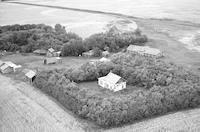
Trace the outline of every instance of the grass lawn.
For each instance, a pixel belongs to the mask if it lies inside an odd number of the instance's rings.
[[[41,70],[49,70],[56,69],[69,68],[76,67],[84,63],[93,59],[95,58],[91,58],[75,57],[61,57],[62,59],[62,63],[58,64],[44,65],[43,62],[44,58],[46,58],[46,56],[42,56],[31,54],[32,53],[26,54],[19,54],[21,53],[17,54],[6,55],[2,57],[1,58],[2,61],[10,61],[18,65],[22,65],[22,68],[18,71],[15,73],[10,74],[6,74],[7,76],[12,77],[16,79],[24,80],[25,76],[23,75],[26,73],[23,73],[29,69],[36,70],[36,69],[40,71]]]

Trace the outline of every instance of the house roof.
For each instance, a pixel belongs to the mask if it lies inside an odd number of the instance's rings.
[[[119,76],[111,72],[109,74],[103,77],[98,78],[101,79],[102,79],[112,84],[115,84],[119,82],[122,78]],[[123,81],[124,81],[124,80],[123,79]]]
[[[129,51],[134,51],[142,54],[147,53],[145,54],[157,55],[161,53],[162,52],[158,49],[149,47],[150,46],[141,46],[133,45],[129,45],[127,49]]]
[[[28,71],[25,75],[26,76],[29,78],[33,78],[36,74],[34,71],[30,70],[29,69],[29,73]]]
[[[53,52],[56,51],[52,48],[49,48],[48,50],[49,52]]]

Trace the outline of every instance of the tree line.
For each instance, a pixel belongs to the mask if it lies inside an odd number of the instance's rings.
[[[107,50],[111,52],[116,52],[120,50],[125,47],[129,46],[131,44],[140,45],[144,45],[147,41],[147,37],[142,34],[140,30],[137,30],[133,32],[129,32],[120,34],[121,33],[115,33],[111,28],[108,32],[102,33],[94,34],[84,40],[81,37],[74,33],[66,32],[65,27],[57,23],[54,28],[50,26],[42,24],[31,24],[21,25],[18,24],[14,25],[0,26],[0,50],[4,50],[13,52],[15,51],[28,52],[26,53],[32,52],[37,49],[47,49],[51,47],[57,50],[62,50],[62,56],[77,56],[81,55],[84,51],[94,50],[96,56],[100,55],[101,51]]]

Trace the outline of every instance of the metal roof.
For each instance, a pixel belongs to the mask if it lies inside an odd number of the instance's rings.
[[[52,48],[49,48],[48,50],[49,52],[53,52],[56,51]]]
[[[33,71],[31,70],[24,75],[28,77],[28,78],[32,78],[37,74]]]
[[[121,77],[111,72],[109,74],[103,77],[98,78],[101,79],[102,79],[112,84],[116,84],[120,79],[123,79]]]

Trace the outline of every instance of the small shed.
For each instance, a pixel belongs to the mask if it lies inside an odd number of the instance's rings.
[[[111,54],[107,51],[103,51],[102,54],[103,57],[107,57]]]
[[[119,76],[111,72],[109,74],[103,77],[98,78],[98,85],[102,86],[101,87],[109,89],[115,92],[126,88],[126,80]]]
[[[56,64],[57,62],[57,61],[56,57],[50,57],[52,58],[48,58],[44,59],[44,64],[50,65],[48,64]]]
[[[47,51],[43,49],[38,49],[32,52],[35,54],[40,55],[46,55],[47,53]]]
[[[85,57],[89,58],[94,56],[94,52],[95,51],[91,50],[87,52],[83,52],[82,55],[84,57]]]
[[[32,84],[36,76],[36,72],[35,72],[31,70],[29,70],[25,75],[27,80]]]
[[[61,51],[56,51],[58,52],[54,52],[54,57],[60,57],[61,55]]]
[[[49,48],[47,52],[47,56],[49,57],[53,57],[54,55],[55,50],[53,48]]]

